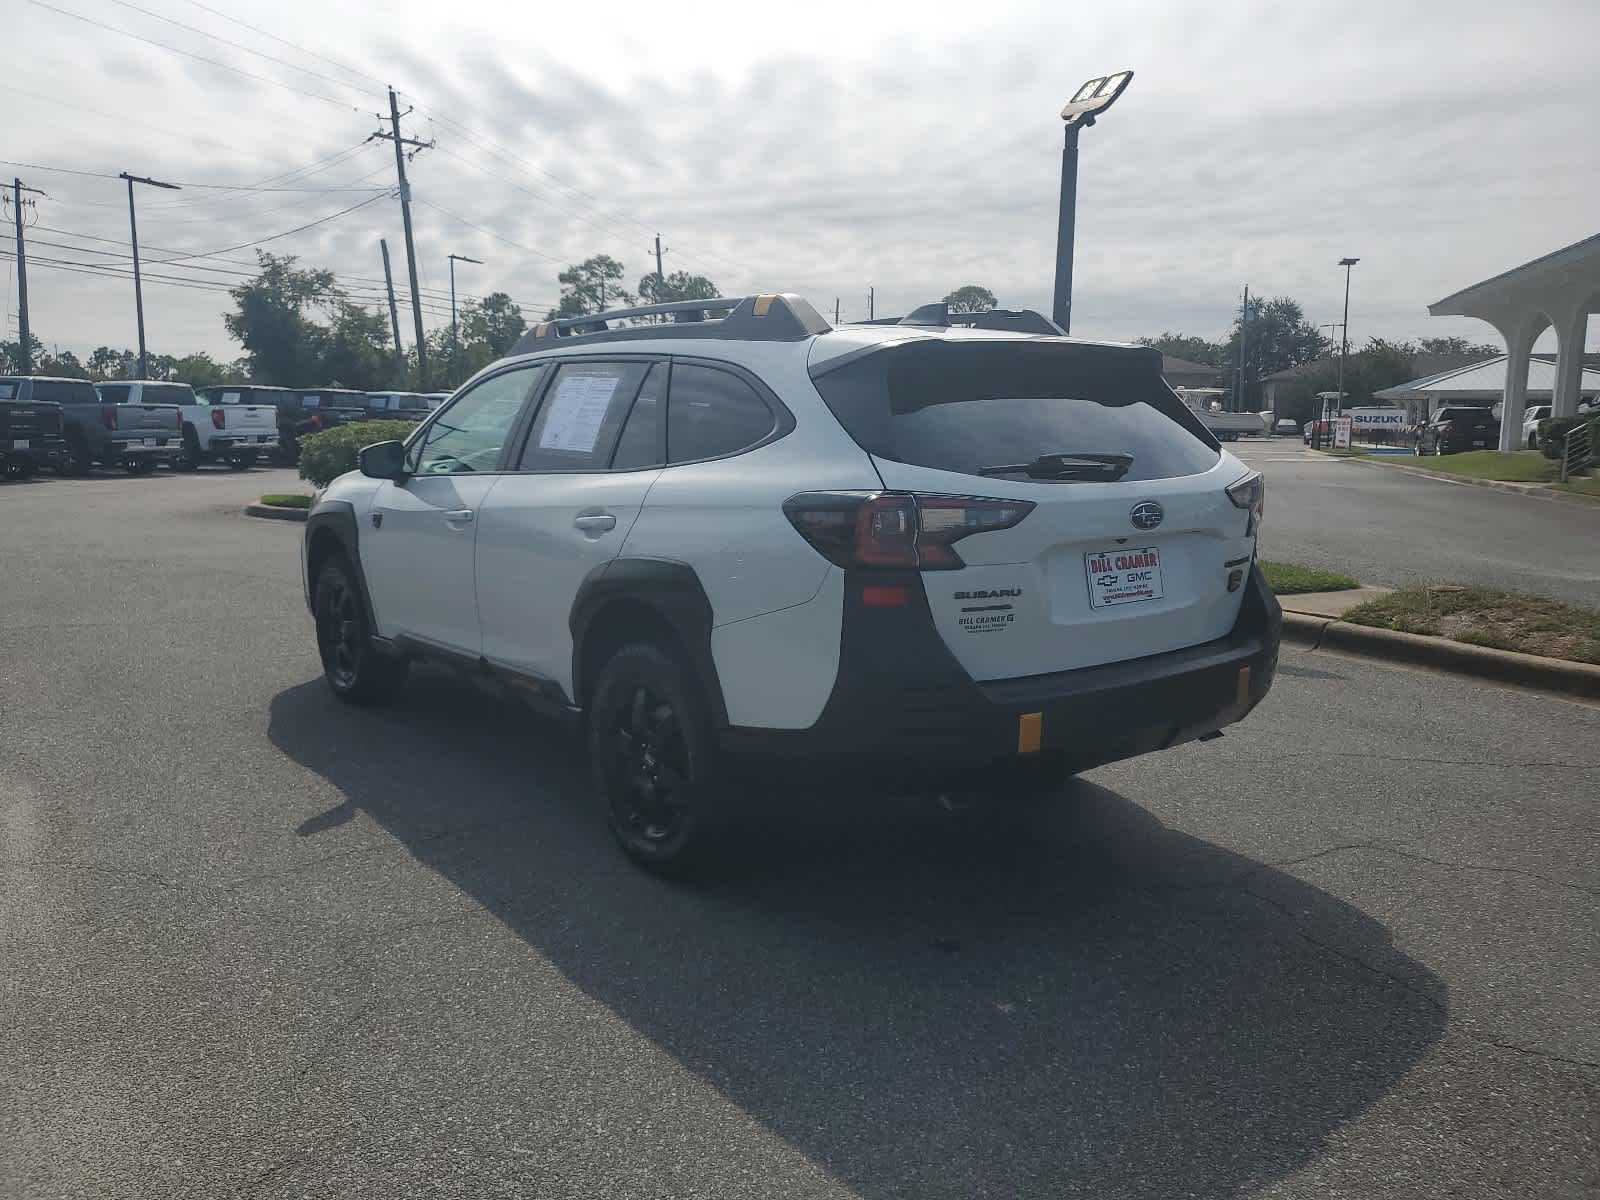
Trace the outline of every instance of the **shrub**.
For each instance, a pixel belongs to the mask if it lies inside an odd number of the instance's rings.
[[[379,420],[355,422],[299,438],[299,476],[320,488],[346,472],[356,469],[358,451],[365,447],[380,442],[405,439],[415,427],[416,422],[397,420]]]
[[[1593,413],[1587,415],[1543,419],[1538,423],[1537,430],[1539,448],[1546,458],[1558,461],[1563,455],[1566,436],[1569,431],[1596,419]]]

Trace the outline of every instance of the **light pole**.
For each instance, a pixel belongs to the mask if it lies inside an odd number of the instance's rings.
[[[1079,87],[1060,114],[1065,124],[1058,223],[1058,238],[1053,313],[1054,322],[1065,332],[1070,332],[1072,280],[1074,252],[1078,142],[1080,130],[1094,124],[1097,117],[1115,101],[1125,89],[1134,74],[1130,69],[1104,76],[1092,78]]]
[[[452,385],[460,381],[454,377],[459,369],[458,349],[458,332],[455,275],[455,263],[462,262],[483,265],[481,260],[451,253],[448,257],[450,264],[451,308],[452,321],[451,330],[451,359]]]
[[[1346,282],[1343,317],[1341,328],[1341,349],[1338,380],[1338,405],[1341,412],[1345,402],[1345,371],[1348,346],[1348,315],[1351,268],[1361,260],[1354,257],[1343,257],[1338,264],[1346,269]]]
[[[127,181],[130,231],[135,290],[138,343],[138,378],[144,379],[148,378],[147,352],[142,301],[142,280],[138,247],[133,184],[138,183],[169,190],[181,190],[180,185],[160,181],[123,172],[118,176]]]

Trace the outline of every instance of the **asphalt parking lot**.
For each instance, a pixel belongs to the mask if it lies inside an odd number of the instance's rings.
[[[1347,573],[1365,583],[1393,587],[1449,582],[1533,592],[1580,605],[1600,608],[1600,505],[1575,499],[1531,497],[1335,458],[1305,449],[1298,438],[1242,439],[1227,448],[1267,476],[1267,513],[1261,540],[1263,556]]]
[[[709,1197],[1594,1196],[1600,1187],[1600,708],[1292,648],[1266,705],[1224,739],[1091,772],[1043,813],[1008,822],[880,797],[821,796],[774,824],[738,873],[697,888],[653,881],[623,864],[600,827],[574,739],[443,674],[418,672],[402,704],[369,712],[337,706],[320,682],[295,560],[300,526],[243,518],[239,507],[261,492],[295,490],[289,472],[207,473],[0,485],[0,1195],[20,1197]],[[1268,527],[1285,516],[1282,486],[1269,495]]]

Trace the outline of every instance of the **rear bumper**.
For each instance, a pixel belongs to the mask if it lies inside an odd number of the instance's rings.
[[[1269,692],[1276,669],[1282,620],[1279,604],[1257,569],[1251,569],[1235,628],[1216,641],[1146,658],[1071,671],[983,683],[973,682],[948,652],[925,612],[897,610],[847,609],[839,680],[821,716],[810,729],[795,732],[731,728],[725,734],[726,749],[740,756],[786,755],[806,759],[841,759],[899,767],[977,765],[1025,754],[1058,752],[1078,770],[1194,740],[1240,720]]]
[[[265,436],[267,440],[257,440],[257,435],[217,435],[211,439],[207,448],[208,452],[214,454],[234,454],[244,452],[261,452],[274,451],[279,448],[279,437],[275,434]]]
[[[176,458],[182,450],[182,439],[176,435],[166,435],[159,438],[157,446],[144,446],[142,442],[116,441],[107,440],[102,452],[102,461],[111,464],[132,460],[152,459],[161,460]]]
[[[65,461],[67,453],[65,440],[59,437],[40,437],[31,435],[25,439],[31,444],[25,449],[16,449],[13,438],[0,439],[0,465],[7,466],[27,465],[53,467]]]

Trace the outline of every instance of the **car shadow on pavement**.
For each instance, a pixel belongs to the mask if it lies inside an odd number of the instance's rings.
[[[866,1196],[1242,1194],[1295,1173],[1334,1132],[1386,1094],[1442,1035],[1446,998],[1441,981],[1393,947],[1384,927],[1352,906],[1273,867],[1164,826],[1131,801],[1089,782],[1073,783],[1046,809],[1012,822],[905,801],[821,795],[769,817],[739,870],[699,885],[664,883],[633,870],[611,846],[591,794],[580,738],[440,673],[417,671],[405,701],[385,710],[341,707],[318,680],[284,690],[271,703],[270,738],[281,751],[337,786],[345,801],[325,814],[307,814],[298,832],[314,838],[363,813],[560,969],[566,977],[811,1160]]]

